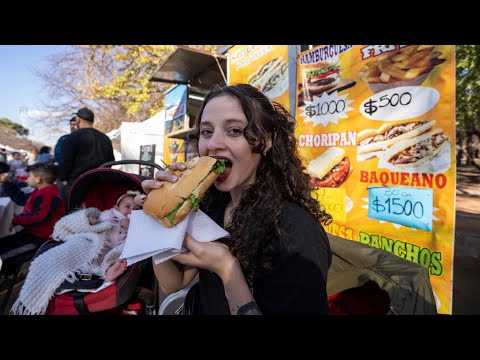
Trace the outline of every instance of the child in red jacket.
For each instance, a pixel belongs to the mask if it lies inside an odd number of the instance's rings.
[[[57,168],[54,164],[41,163],[37,163],[28,167],[29,176],[27,180],[28,185],[35,189],[29,194],[24,194],[19,188],[18,183],[9,180],[8,174],[0,174],[0,180],[3,184],[4,193],[20,204],[24,203],[24,209],[22,213],[13,217],[12,222],[12,226],[21,225],[24,229],[14,234],[0,239],[0,257],[4,260],[9,258],[12,250],[28,245],[38,247],[48,240],[53,232],[54,225],[65,213],[63,199],[59,196],[57,187],[54,182],[58,174]]]

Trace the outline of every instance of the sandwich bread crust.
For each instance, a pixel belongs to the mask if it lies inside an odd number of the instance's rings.
[[[197,157],[186,163],[187,168],[178,174],[179,180],[175,183],[165,182],[161,188],[152,190],[145,200],[143,209],[145,214],[155,217],[160,223],[166,227],[172,227],[182,220],[189,212],[192,208],[192,203],[188,198],[197,187],[199,188],[199,194],[198,198],[201,198],[208,189],[220,175],[211,171],[217,160],[211,157],[204,156],[202,157]],[[183,203],[173,218],[173,226],[167,217],[182,201]]]

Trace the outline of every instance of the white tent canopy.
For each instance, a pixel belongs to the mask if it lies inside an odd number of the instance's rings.
[[[122,122],[120,129],[121,137],[121,150],[122,160],[140,159],[140,146],[156,144],[155,159],[155,163],[160,164],[163,157],[164,129],[165,115],[165,111],[163,110],[143,122]],[[122,170],[131,173],[139,174],[139,165],[135,165],[122,165]]]

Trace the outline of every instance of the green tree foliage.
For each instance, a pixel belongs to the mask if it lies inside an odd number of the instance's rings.
[[[50,111],[55,111],[62,114],[62,121],[67,120],[69,114],[80,107],[87,106],[91,108],[99,121],[96,126],[104,131],[108,131],[119,126],[122,121],[142,121],[152,116],[163,108],[163,92],[172,85],[151,82],[150,78],[159,67],[175,49],[175,45],[84,45],[82,46],[71,46],[68,51],[53,56],[48,59],[48,65],[43,69],[37,70],[37,74],[42,81],[50,99],[58,99],[56,104],[45,104]],[[211,45],[196,45],[195,48],[211,52],[215,52],[219,46]]]
[[[476,45],[460,45],[456,47],[457,60],[456,71],[457,81],[456,96],[457,126],[462,129],[475,131],[479,126],[480,96],[480,74],[479,70],[480,62],[480,46]]]
[[[25,128],[21,125],[17,123],[13,122],[7,118],[0,118],[0,125],[2,125],[10,128],[16,131],[19,135],[26,136],[29,134],[29,129]]]
[[[132,115],[141,112],[148,116],[155,114],[162,108],[162,103],[159,97],[161,90],[158,85],[148,81],[154,72],[167,58],[174,50],[174,46],[166,45],[141,45],[103,46],[95,45],[93,46],[81,46],[87,54],[88,53],[86,65],[89,75],[92,80],[90,87],[90,94],[93,99],[98,99],[118,101],[128,114]]]
[[[460,45],[456,47],[456,58],[457,62],[456,67],[456,106],[457,128],[457,144],[459,144],[457,162],[459,163],[463,153],[467,154],[467,165],[474,165],[474,159],[480,152],[480,145],[478,142],[480,135],[480,113],[480,72],[478,71],[480,64],[480,46],[476,45]]]
[[[92,97],[96,99],[113,100],[118,101],[125,110],[127,114],[132,115],[140,113],[143,118],[152,116],[163,108],[163,93],[172,84],[161,84],[150,81],[151,76],[176,48],[171,45],[133,45],[107,46],[81,46],[89,54],[87,68],[91,70],[91,77],[93,81],[90,87]],[[209,52],[215,52],[218,47],[214,45],[191,46]],[[96,61],[99,57],[108,61]]]

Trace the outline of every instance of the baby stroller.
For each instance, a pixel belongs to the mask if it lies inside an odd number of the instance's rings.
[[[110,314],[153,314],[155,308],[157,283],[154,277],[150,258],[132,265],[110,286],[97,292],[89,292],[84,289],[96,289],[103,283],[103,279],[91,274],[81,274],[79,280],[73,283],[65,281],[58,290],[72,290],[53,297],[49,303],[46,314],[51,315]],[[141,182],[145,177],[110,168],[111,166],[121,164],[143,164],[162,170],[160,166],[156,164],[139,160],[124,160],[105,163],[98,168],[85,172],[74,182],[69,192],[67,208],[69,213],[81,208],[95,207],[102,211],[113,207],[117,198],[128,190],[137,190],[142,192]],[[36,256],[60,244],[61,242],[49,241],[40,248]]]

